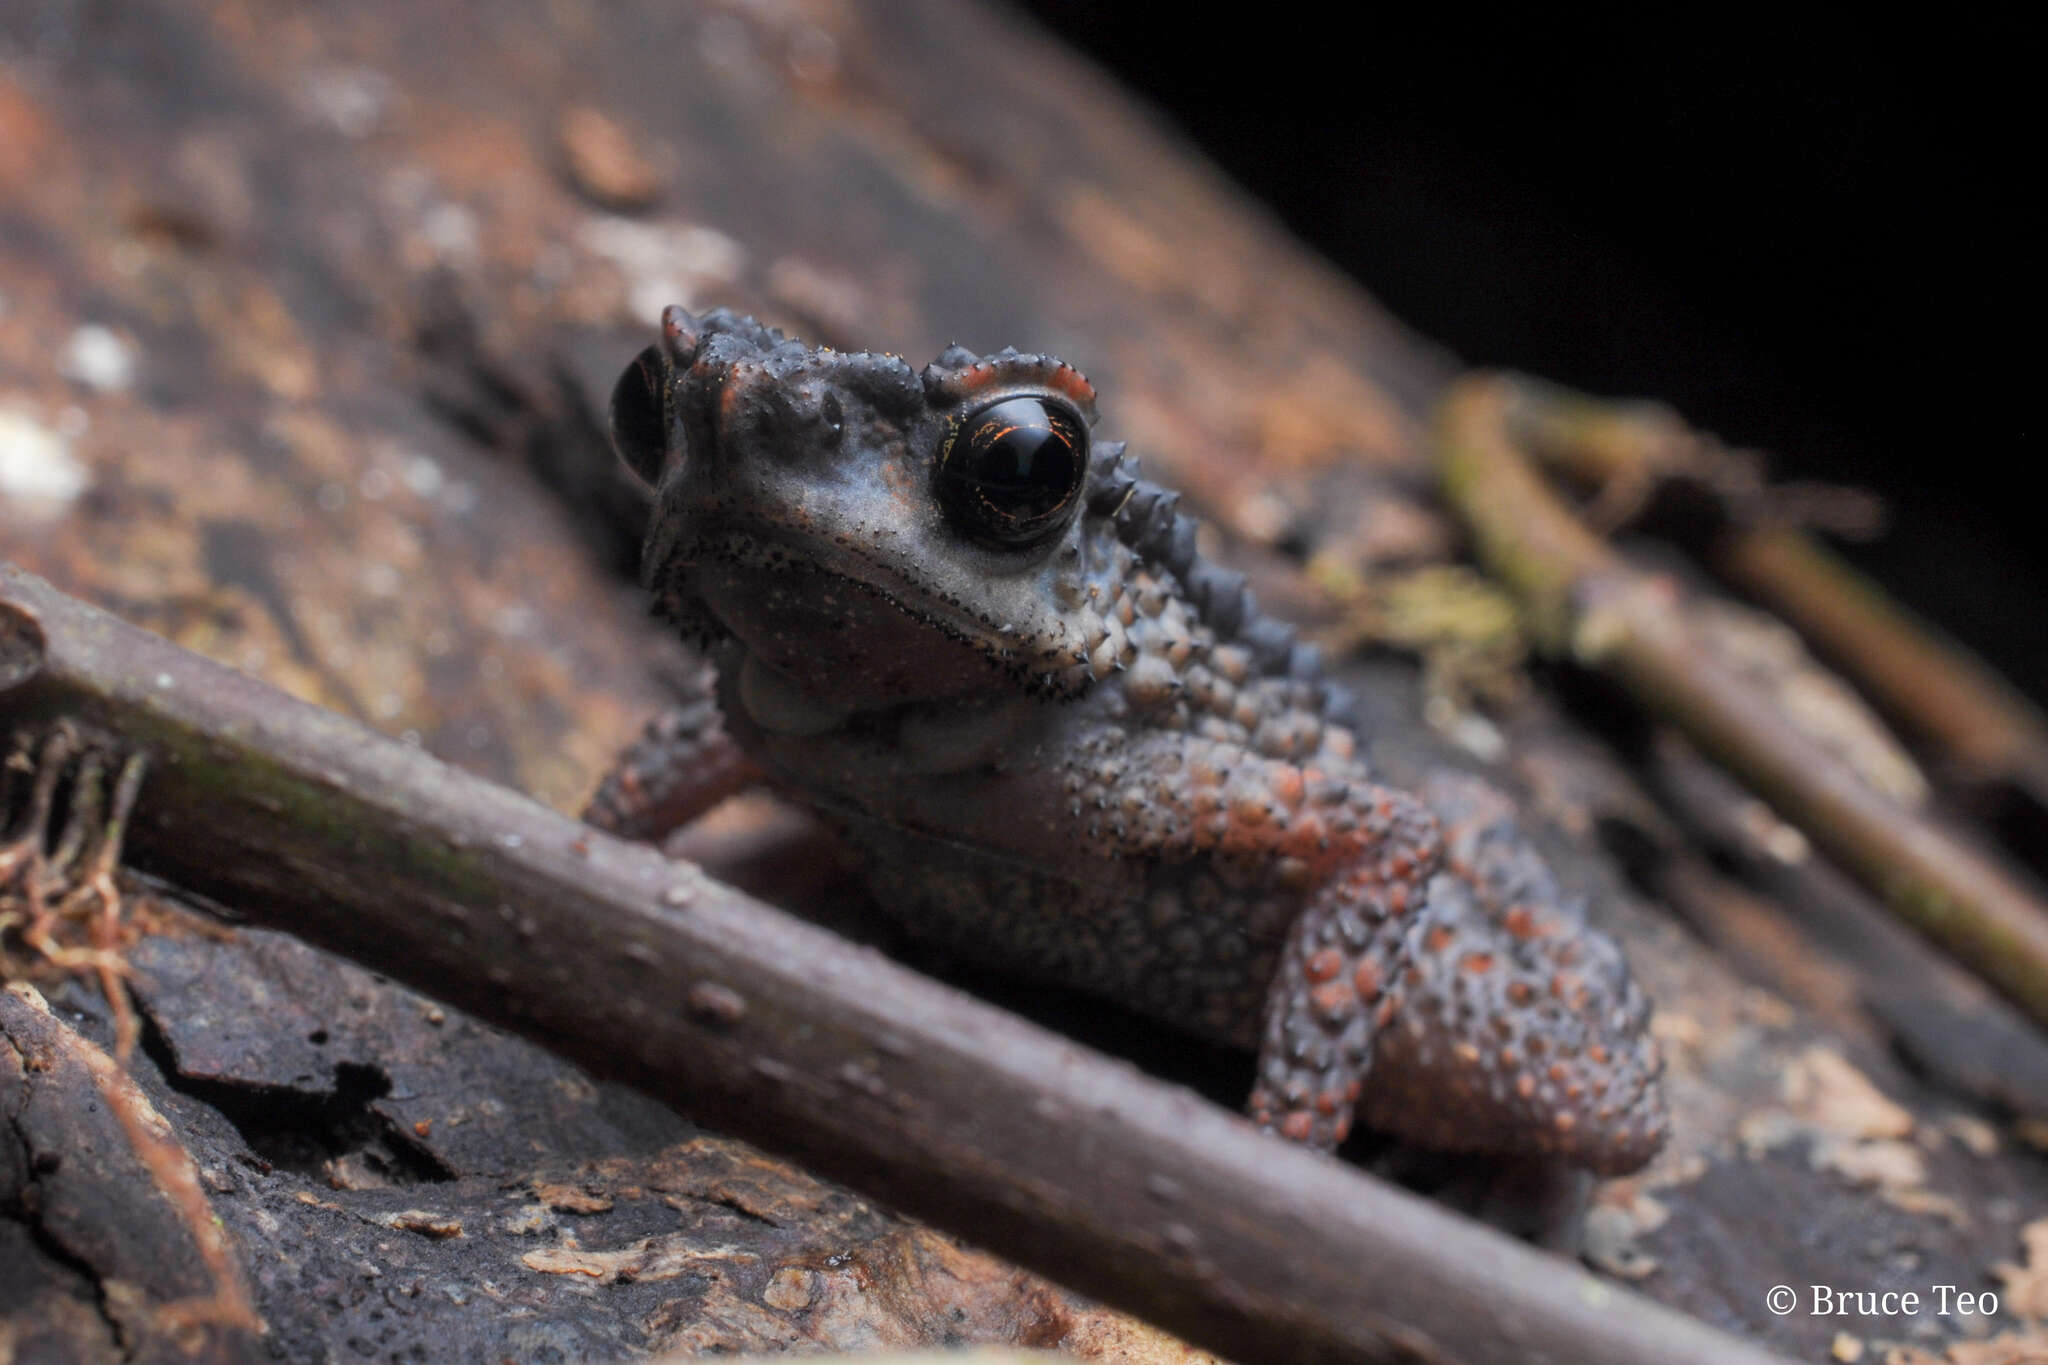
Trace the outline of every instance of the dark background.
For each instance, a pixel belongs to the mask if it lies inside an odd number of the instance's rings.
[[[1300,12],[1288,6],[1195,6],[1024,0],[1026,10],[1137,89],[1300,234],[1348,270],[1406,321],[1476,364],[1512,365],[1601,393],[1660,397],[1729,441],[1768,450],[1780,475],[1846,482],[1881,492],[1894,515],[1888,535],[1848,553],[1905,600],[1986,655],[2037,699],[2048,698],[2048,531],[2034,486],[2038,220],[2021,209],[2042,191],[2037,40],[2012,21],[1942,10],[1928,23],[1801,29],[1695,14],[1627,25],[1544,12],[1492,19],[1445,7],[1441,17],[1326,6],[1327,23],[1262,18]]]

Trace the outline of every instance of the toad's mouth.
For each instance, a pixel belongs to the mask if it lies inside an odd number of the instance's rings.
[[[889,617],[975,651],[989,661],[1009,670],[1058,671],[1086,661],[1085,651],[1046,603],[1030,601],[1029,578],[1011,579],[1021,609],[1001,613],[969,605],[957,584],[949,585],[941,574],[924,572],[903,556],[881,556],[843,541],[823,542],[807,532],[756,518],[721,520],[672,547],[662,570],[685,569],[701,589],[717,578],[734,585],[746,580],[780,581],[777,610],[821,617],[820,629],[844,628],[853,622],[838,617],[844,612],[871,627]],[[862,605],[848,610],[849,599],[832,600],[834,586],[850,589]],[[766,610],[760,594],[727,592],[719,595],[746,598],[754,610]],[[799,582],[810,584],[808,611],[788,585]],[[757,622],[726,619],[726,626],[744,637]]]

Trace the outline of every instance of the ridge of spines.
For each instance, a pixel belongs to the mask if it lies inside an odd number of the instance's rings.
[[[1238,643],[1249,651],[1260,673],[1315,685],[1324,714],[1348,721],[1355,702],[1346,688],[1324,677],[1319,649],[1298,639],[1294,626],[1261,611],[1243,573],[1211,563],[1196,551],[1198,519],[1179,510],[1180,492],[1139,477],[1138,462],[1120,442],[1098,444],[1088,498],[1089,512],[1110,518],[1119,539],[1146,562],[1168,570],[1180,581],[1199,618],[1222,640]]]
[[[978,355],[957,344],[951,345],[926,367],[920,376],[927,398],[936,404],[961,403],[977,395],[1014,386],[1038,385],[1060,394],[1073,403],[1090,425],[1095,420],[1095,390],[1082,372],[1052,354],[1016,351],[1012,346],[990,355]]]

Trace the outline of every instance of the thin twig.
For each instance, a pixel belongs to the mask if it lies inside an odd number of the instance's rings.
[[[1535,456],[1600,489],[1601,504],[1639,502],[1658,480],[1686,476],[1727,488],[1730,519],[1709,553],[1710,568],[1792,624],[1899,724],[1948,759],[1952,776],[1971,786],[2004,785],[2048,813],[2048,719],[1986,664],[1902,607],[1809,534],[1782,518],[1755,514],[1782,501],[1768,496],[1751,461],[1738,459],[1658,405],[1613,403],[1589,399],[1544,386],[1525,386],[1508,419],[1513,437]]]
[[[1756,799],[1680,737],[1666,730],[1644,753],[1645,777],[1659,797],[1685,824],[1697,842],[1731,861],[1744,887],[1724,881],[1702,867],[1698,855],[1673,850],[1642,871],[1670,899],[1718,946],[1749,962],[1819,1016],[1843,1027],[1844,995],[1922,1070],[1955,1091],[2028,1117],[2048,1120],[2048,1035],[2011,1004],[1883,909],[1827,860],[1785,845],[1786,838],[1804,840],[1759,809]]]
[[[648,849],[620,842],[66,598],[35,578],[0,565],[0,678],[26,678],[0,701],[15,723],[72,715],[152,754],[151,776],[127,836],[135,863],[545,1044],[598,1074],[622,1079],[716,1127],[798,1160],[1081,1290],[1240,1360],[1388,1361],[1400,1350],[1444,1361],[1714,1362],[1749,1365],[1777,1358],[1328,1159],[1260,1133],[1241,1119],[754,901]]]
[[[1490,376],[1463,381],[1443,403],[1436,433],[1437,466],[1447,497],[1470,529],[1482,562],[1521,597],[1539,648],[1609,674],[1676,725],[1910,920],[2042,1022],[2048,1022],[2048,906],[2015,874],[1965,839],[1877,793],[1726,668],[1692,634],[1677,585],[1633,569],[1577,520],[1545,483],[1509,434],[1518,392],[1512,379]]]

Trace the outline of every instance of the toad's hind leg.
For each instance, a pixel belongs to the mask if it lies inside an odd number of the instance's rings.
[[[1421,805],[1392,792],[1375,792],[1370,842],[1335,870],[1292,924],[1267,1001],[1257,1080],[1247,1107],[1253,1120],[1291,1139],[1328,1151],[1346,1138],[1373,1058],[1375,1038],[1401,1006],[1401,956],[1410,937],[1410,921],[1423,910],[1423,888],[1441,860],[1434,822]]]
[[[1648,1006],[1613,941],[1584,925],[1582,906],[1564,895],[1545,863],[1516,829],[1512,805],[1485,784],[1459,776],[1427,783],[1428,804],[1444,822],[1441,846],[1429,815],[1409,800],[1376,793],[1371,841],[1325,882],[1291,930],[1271,994],[1251,1111],[1257,1122],[1324,1149],[1344,1140],[1355,1112],[1372,1126],[1435,1149],[1543,1154],[1608,1175],[1637,1169],[1654,1155],[1666,1131],[1657,1049],[1647,1030]]]
[[[1402,1001],[1376,1034],[1373,1066],[1360,1112],[1368,1124],[1438,1149],[1546,1154],[1607,1175],[1636,1170],[1654,1155],[1666,1130],[1657,1047],[1647,1031],[1648,1005],[1613,941],[1585,924],[1582,905],[1567,894],[1516,826],[1512,804],[1477,779],[1445,775],[1425,783],[1424,796],[1443,822],[1446,863],[1429,885],[1427,911],[1408,926],[1400,952]]]

